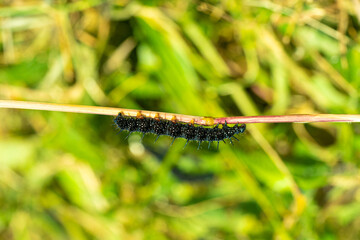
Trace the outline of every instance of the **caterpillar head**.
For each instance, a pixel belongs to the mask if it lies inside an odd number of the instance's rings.
[[[241,124],[240,127],[237,123],[234,127],[236,132],[239,133],[243,133],[246,129],[246,125],[245,124]]]

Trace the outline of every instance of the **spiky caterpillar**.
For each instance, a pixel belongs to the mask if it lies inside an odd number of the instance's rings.
[[[212,128],[205,127],[201,126],[196,126],[193,124],[186,124],[173,120],[174,121],[158,118],[151,118],[143,116],[141,114],[136,117],[126,116],[121,113],[119,113],[117,117],[113,120],[115,124],[120,131],[128,131],[129,135],[133,132],[139,132],[143,133],[143,137],[148,133],[152,133],[158,136],[155,141],[162,135],[166,135],[174,138],[172,144],[176,138],[183,138],[187,140],[185,147],[189,141],[199,141],[198,150],[200,147],[201,143],[205,141],[209,142],[209,148],[212,141],[218,142],[217,149],[219,146],[219,142],[229,139],[232,144],[231,138],[238,140],[234,135],[237,134],[242,133],[246,130],[246,125],[244,124],[239,125],[237,124],[230,128],[226,123],[222,125],[222,128],[219,128],[219,124]]]

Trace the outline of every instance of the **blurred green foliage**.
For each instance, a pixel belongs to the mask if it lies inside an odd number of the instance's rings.
[[[206,144],[197,152],[197,144],[190,144],[183,150],[185,141],[179,139],[170,147],[170,138],[162,137],[154,144],[155,136],[146,136],[141,143],[138,133],[125,140],[126,134],[116,134],[111,117],[64,113],[1,109],[0,115],[0,239],[358,239],[360,235],[360,175],[359,171],[360,149],[359,124],[249,124],[247,131],[234,146],[221,144],[218,152],[214,144],[208,151]],[[359,113],[360,59],[359,30],[360,6],[358,1],[240,1],[230,0],[208,1],[133,1],[127,0],[104,1],[96,0],[82,1],[50,0],[16,1],[4,0],[0,8],[0,99],[123,107],[204,116],[250,115],[320,113]]]

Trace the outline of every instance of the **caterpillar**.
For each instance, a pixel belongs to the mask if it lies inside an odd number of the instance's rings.
[[[222,141],[226,144],[225,139],[229,139],[233,145],[232,138],[238,141],[240,141],[233,135],[245,132],[246,124],[237,124],[232,127],[229,127],[226,122],[219,129],[219,124],[212,128],[197,126],[191,123],[186,124],[173,120],[162,119],[158,117],[152,118],[143,116],[139,113],[137,117],[125,116],[121,111],[114,120],[114,125],[121,131],[128,131],[129,135],[134,132],[138,132],[143,133],[142,140],[147,133],[152,133],[156,135],[155,143],[161,135],[166,135],[173,138],[172,145],[176,138],[183,138],[187,140],[184,149],[189,141],[199,141],[198,150],[202,142],[209,142],[208,149],[212,142],[217,142],[217,150],[219,147],[219,142]]]

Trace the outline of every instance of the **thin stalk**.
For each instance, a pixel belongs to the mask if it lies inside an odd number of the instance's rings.
[[[278,115],[256,116],[248,116],[230,117],[216,118],[213,122],[222,124],[226,121],[228,124],[245,123],[299,123],[322,122],[360,122],[360,114],[293,114],[291,115]]]
[[[360,114],[304,114],[284,115],[262,116],[247,116],[225,117],[218,118],[195,116],[161,112],[140,110],[120,108],[102,107],[97,106],[75,105],[48,103],[23,101],[5,100],[0,100],[0,108],[23,109],[53,111],[80,113],[116,116],[120,112],[128,116],[137,116],[140,114],[144,116],[153,118],[157,117],[169,120],[175,120],[186,123],[192,123],[200,125],[205,125],[224,124],[226,121],[228,124],[245,123],[292,123],[296,122],[300,123],[319,122],[360,122]]]
[[[0,100],[0,108],[21,109],[36,110],[53,111],[64,112],[83,113],[88,114],[107,115],[116,116],[120,112],[127,116],[138,116],[139,113],[144,116],[153,118],[158,117],[164,119],[171,120],[175,119],[182,122],[190,122],[194,121],[195,124],[204,125],[211,125],[213,124],[206,121],[213,121],[213,118],[186,115],[171,113],[130,109],[121,108],[103,107],[96,106],[76,105],[62,104],[50,103],[36,102],[24,101],[4,100]]]

